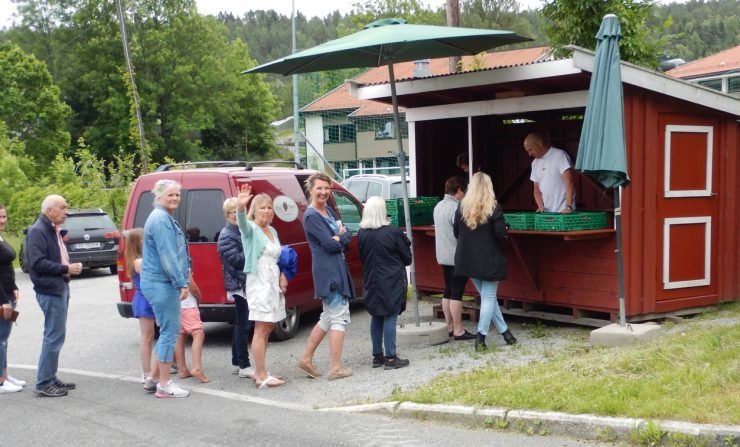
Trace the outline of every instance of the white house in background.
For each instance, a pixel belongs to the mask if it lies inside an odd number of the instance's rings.
[[[668,71],[665,74],[672,77],[681,79],[736,96],[740,96],[740,45],[734,47],[706,57],[685,64],[681,66]]]
[[[399,174],[392,107],[376,101],[355,99],[350,93],[350,83],[368,85],[388,83],[388,68],[384,66],[368,70],[305,106],[299,111],[304,124],[309,167],[320,168],[322,157],[343,177],[361,173]],[[550,59],[549,47],[531,48],[487,53],[484,58],[468,56],[462,58],[463,71],[469,71],[519,65]],[[448,57],[415,62],[395,63],[394,68],[398,82],[429,76],[449,75]],[[408,125],[405,118],[405,109],[401,106],[401,132],[404,151],[408,154]]]

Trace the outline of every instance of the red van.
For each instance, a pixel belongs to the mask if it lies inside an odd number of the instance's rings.
[[[175,180],[181,184],[181,203],[174,216],[189,239],[189,249],[194,277],[202,292],[200,307],[202,321],[211,322],[234,322],[234,305],[226,299],[221,264],[217,251],[218,234],[226,223],[221,206],[226,198],[238,195],[238,188],[244,183],[251,184],[253,193],[266,193],[273,198],[275,214],[273,223],[282,244],[292,246],[298,254],[298,273],[290,283],[286,296],[287,318],[276,325],[273,337],[283,341],[294,336],[299,324],[301,313],[322,307],[320,300],[315,299],[311,271],[311,256],[302,225],[303,214],[308,207],[305,180],[316,171],[307,170],[292,162],[280,162],[297,166],[289,168],[275,167],[276,162],[252,163],[228,162],[198,162],[160,167],[156,172],[139,177],[133,186],[122,221],[122,230],[144,226],[146,220],[153,208],[154,197],[151,191],[156,181],[163,179]],[[358,233],[362,210],[362,204],[337,182],[332,182],[332,205],[349,231]],[[125,244],[120,242],[117,262],[120,294],[120,301],[117,305],[119,314],[125,318],[133,317],[131,303],[134,294],[132,280],[125,273],[123,252]],[[359,297],[362,288],[361,267],[355,237],[346,257]]]

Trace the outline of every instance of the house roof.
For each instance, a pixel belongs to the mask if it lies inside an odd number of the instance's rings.
[[[668,71],[665,74],[672,77],[687,79],[702,77],[715,74],[720,74],[740,70],[740,45],[703,58],[685,64]]]
[[[389,76],[387,66],[373,68],[364,72],[302,108],[301,113],[319,112],[332,110],[357,108],[361,110],[354,111],[352,116],[367,116],[393,113],[386,104],[376,103],[372,101],[358,99],[350,95],[350,83],[369,85],[370,84],[389,83]],[[536,47],[532,48],[486,53],[484,65],[489,68],[520,65],[546,58],[549,52],[549,47]],[[415,62],[394,63],[395,78],[399,81],[414,79],[413,74]],[[429,69],[433,76],[450,74],[449,69],[449,58],[430,59]],[[474,60],[475,56],[463,56],[462,61],[463,67],[470,67]],[[403,112],[404,108],[398,109]]]
[[[519,113],[526,110],[575,109],[585,107],[594,60],[594,52],[573,46],[573,57],[564,59],[543,61],[533,63],[402,81],[396,83],[398,103],[407,108],[406,119],[410,121],[443,117],[451,118],[450,114],[464,116],[510,113]],[[734,115],[740,115],[740,99],[729,95],[640,67],[623,61],[621,65],[623,85],[630,85]],[[358,98],[390,103],[390,88],[388,84],[362,85],[352,82],[351,93]],[[525,97],[533,97],[532,101],[527,102]],[[450,109],[451,104],[462,106]]]

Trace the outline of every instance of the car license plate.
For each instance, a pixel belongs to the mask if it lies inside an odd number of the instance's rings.
[[[100,242],[87,242],[85,243],[81,243],[73,244],[73,248],[76,249],[94,249],[102,247]]]

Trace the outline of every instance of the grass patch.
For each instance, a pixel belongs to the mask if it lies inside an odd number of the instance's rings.
[[[521,367],[480,368],[463,374],[442,376],[413,392],[395,392],[392,399],[425,403],[454,403],[479,406],[494,406],[515,409],[529,409],[643,418],[681,420],[702,423],[739,424],[740,417],[740,324],[713,325],[705,324],[688,324],[683,331],[664,336],[654,344],[617,348],[593,348],[580,350],[577,354],[567,351],[542,362]],[[740,302],[721,308],[716,317],[740,317]],[[658,435],[650,432],[647,437]]]

